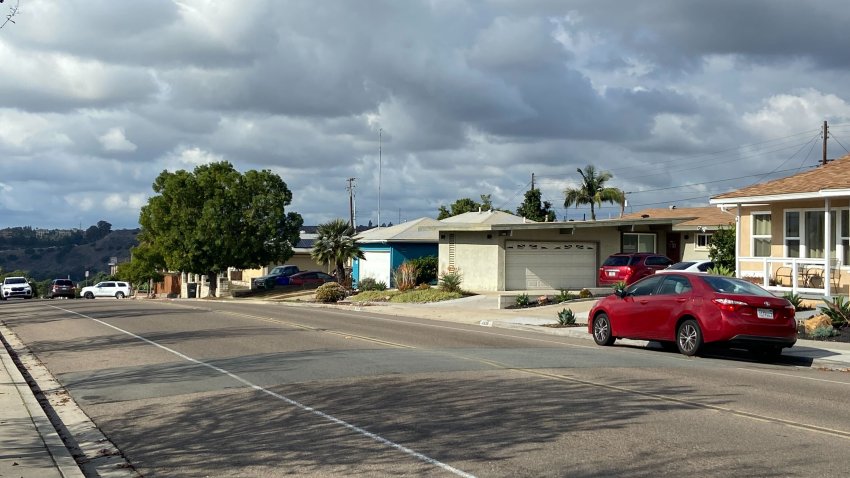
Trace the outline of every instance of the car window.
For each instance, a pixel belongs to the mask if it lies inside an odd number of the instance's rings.
[[[716,292],[735,294],[743,294],[770,297],[775,297],[773,294],[758,286],[747,281],[735,278],[715,276],[707,276],[702,279]]]
[[[602,266],[624,266],[629,265],[630,256],[609,256],[605,261]]]
[[[7,284],[23,284],[27,283],[26,279],[22,278],[8,278],[5,280]]]
[[[706,262],[702,264],[701,264],[697,267],[699,271],[703,272],[707,272],[710,269],[714,267],[714,263],[712,262]]]
[[[68,280],[56,280],[53,282],[57,285],[64,286],[73,286],[73,285],[72,281]]]
[[[686,293],[691,291],[692,287],[689,281],[686,277],[675,275],[667,275],[664,279],[659,288],[658,295],[677,295]]]
[[[105,288],[108,287],[115,287],[115,284],[111,282],[105,282],[104,284],[103,282],[101,286]]]
[[[652,295],[659,283],[664,277],[660,275],[654,275],[639,281],[633,284],[626,289],[626,294],[630,296],[641,296]]]
[[[127,283],[121,282],[117,283],[118,288],[119,287],[121,287],[123,288],[128,286]]]
[[[645,263],[648,266],[668,265],[672,262],[667,257],[661,256],[651,256],[647,258]]]

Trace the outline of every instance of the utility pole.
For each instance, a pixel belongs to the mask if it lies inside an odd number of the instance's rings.
[[[826,120],[824,120],[823,125],[823,129],[822,134],[823,138],[822,153],[822,164],[825,165],[827,164],[827,149],[828,129],[828,125]]]
[[[381,227],[381,180],[382,158],[382,128],[379,128],[379,167],[378,190],[378,227]]]
[[[534,189],[535,176],[533,172],[531,175],[531,190],[535,190]]]
[[[350,225],[352,229],[356,232],[355,218],[354,205],[354,182],[356,178],[351,177],[347,179],[348,184],[347,189],[349,193],[350,220]]]

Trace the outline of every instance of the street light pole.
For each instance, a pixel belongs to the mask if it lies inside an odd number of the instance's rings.
[[[378,227],[381,227],[381,184],[382,162],[382,128],[379,128],[379,167],[378,190]]]

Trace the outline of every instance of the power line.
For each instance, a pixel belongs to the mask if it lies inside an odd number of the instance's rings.
[[[693,183],[676,186],[636,191],[629,191],[624,193],[630,195],[674,189],[704,185],[736,180],[749,177],[764,176],[766,175],[763,173],[751,174],[753,175],[737,176],[737,177],[698,183]],[[801,168],[789,168],[789,169],[770,171],[767,175],[776,173],[780,173],[793,171],[797,171]],[[814,166],[809,166],[813,168]]]

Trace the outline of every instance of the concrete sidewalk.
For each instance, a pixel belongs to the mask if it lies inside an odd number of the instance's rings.
[[[0,345],[0,476],[5,477],[46,478],[84,478],[83,474],[58,434],[8,352],[5,340]]]

